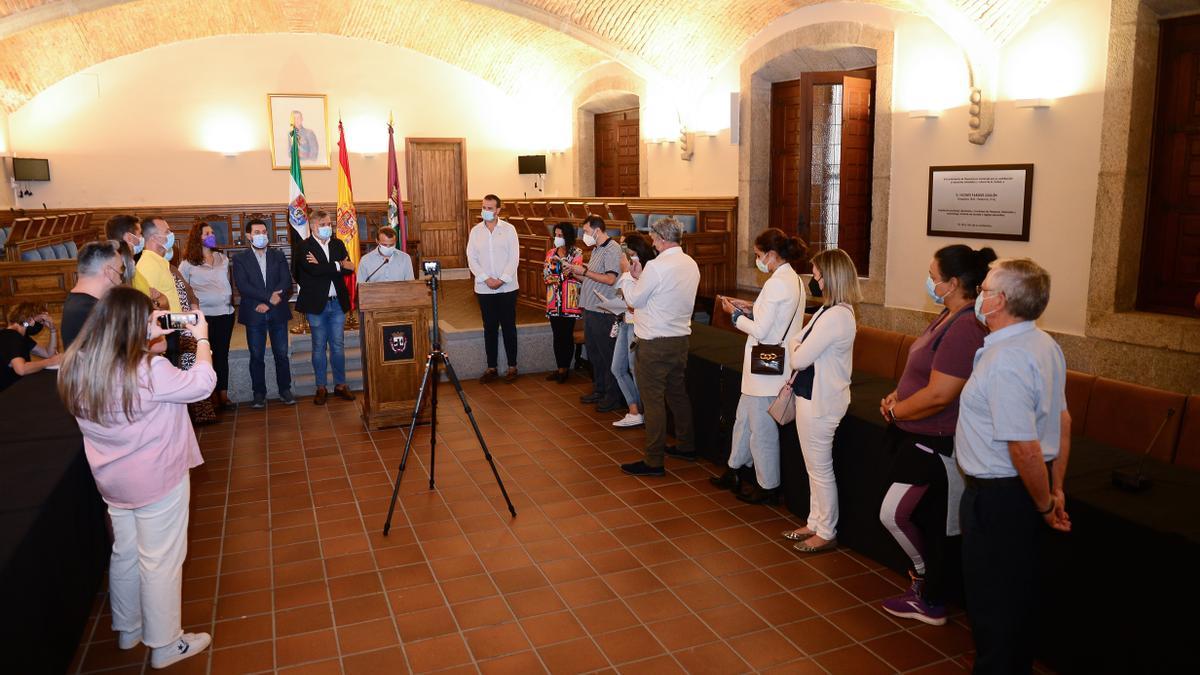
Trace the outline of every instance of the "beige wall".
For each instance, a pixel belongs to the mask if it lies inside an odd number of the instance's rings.
[[[893,109],[891,132],[890,202],[887,215],[885,306],[901,309],[934,310],[923,289],[928,262],[936,248],[954,243],[993,247],[1000,256],[1029,256],[1044,265],[1053,276],[1053,298],[1041,323],[1046,329],[1080,335],[1084,333],[1099,152],[1106,45],[1098,36],[1108,35],[1107,7],[1092,0],[1054,0],[1002,50],[1000,62],[1000,83],[994,134],[983,147],[967,142],[968,71],[960,48],[943,30],[924,17],[864,5],[840,4],[800,9],[775,22],[748,43],[737,58],[739,63],[765,44],[789,32],[822,23],[853,22],[892,31],[895,35]],[[1031,163],[1035,165],[1030,242],[1004,242],[926,236],[928,173],[930,165],[994,164],[998,163]],[[1049,97],[1057,100],[1049,110],[1016,109],[1013,98]],[[910,119],[911,109],[944,109],[940,119]],[[750,257],[739,254],[739,262],[745,266]],[[743,133],[749,121],[742,119]]]
[[[9,163],[5,160],[12,155],[9,141],[8,118],[8,113],[0,108],[0,208],[7,208],[13,206],[15,202],[14,190],[10,186]]]
[[[531,177],[518,176],[515,156],[542,150],[541,142],[517,104],[488,83],[446,63],[406,50],[369,41],[327,36],[267,35],[219,37],[171,44],[100,64],[58,83],[10,116],[12,146],[19,154],[50,158],[53,180],[21,205],[61,207],[117,205],[270,202],[287,198],[288,173],[271,170],[265,98],[268,92],[327,93],[333,147],[339,108],[345,121],[356,198],[367,200],[384,200],[386,177],[386,119],[393,110],[403,187],[404,137],[466,137],[469,197],[479,197],[488,192],[513,195],[533,190]],[[310,200],[336,200],[336,171],[306,169],[304,179]],[[213,124],[244,136],[246,149],[233,159],[206,147]],[[373,144],[373,158],[354,151]]]

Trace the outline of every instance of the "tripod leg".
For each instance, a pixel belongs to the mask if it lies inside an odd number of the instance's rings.
[[[448,376],[458,394],[485,457],[490,466],[496,481],[506,502],[511,515],[516,516],[516,510],[509,496],[479,427],[464,392],[448,357],[443,352],[441,356]]]
[[[429,479],[429,488],[432,492],[435,488],[436,445],[438,402],[438,386],[440,378],[438,374],[438,365],[440,353],[435,350],[430,356],[430,364],[429,375],[432,388],[430,401],[431,405],[431,437]]]
[[[432,354],[427,360],[425,371],[422,379],[414,409],[413,415],[408,432],[404,450],[395,482],[388,513],[382,533],[387,536],[390,530],[391,523],[398,496],[401,480],[405,470],[423,401],[425,389],[430,380],[432,365]]]

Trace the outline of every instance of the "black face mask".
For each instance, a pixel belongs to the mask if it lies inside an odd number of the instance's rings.
[[[44,326],[40,323],[34,323],[31,325],[27,325],[26,328],[25,335],[28,337],[33,337],[40,333]]]
[[[808,286],[810,296],[815,297],[822,297],[822,291],[818,281],[815,277],[811,277]]]

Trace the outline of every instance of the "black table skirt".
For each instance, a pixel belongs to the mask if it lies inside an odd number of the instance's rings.
[[[103,505],[84,455],[81,436],[73,418],[63,409],[55,391],[55,372],[42,372],[23,379],[0,394],[0,425],[5,437],[0,447],[0,617],[0,647],[3,651],[5,673],[60,673],[66,670],[75,652],[100,585],[110,549]]]
[[[1200,672],[1200,656],[1191,641],[1196,637],[1194,614],[1200,595],[1200,473],[1148,460],[1143,471],[1155,481],[1150,490],[1132,495],[1111,486],[1112,469],[1136,465],[1138,456],[1082,438],[1072,440],[1066,483],[1067,505],[1074,531],[1065,535],[1046,529],[1043,534],[1039,659],[1061,672]],[[879,521],[879,508],[888,485],[887,429],[878,412],[878,401],[896,387],[893,381],[855,373],[852,379],[850,409],[838,428],[834,443],[834,467],[839,493],[839,542],[899,572],[907,571],[910,561]],[[744,336],[706,326],[694,326],[688,376],[700,451],[711,460],[723,465],[727,459],[740,388]],[[786,505],[802,524],[808,513],[808,481],[794,425],[780,426],[781,480]],[[951,539],[947,563],[949,596],[961,600],[960,537]]]

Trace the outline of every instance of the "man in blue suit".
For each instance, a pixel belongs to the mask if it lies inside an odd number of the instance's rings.
[[[281,402],[287,405],[294,405],[288,356],[288,337],[287,326],[291,316],[288,302],[292,289],[292,279],[286,257],[282,251],[269,248],[268,225],[262,219],[251,219],[245,225],[246,231],[250,236],[251,248],[232,257],[232,273],[234,282],[240,294],[239,322],[245,326],[250,359],[250,371],[253,388],[253,408],[265,408],[266,390],[264,357],[268,333],[274,358],[277,383]]]

